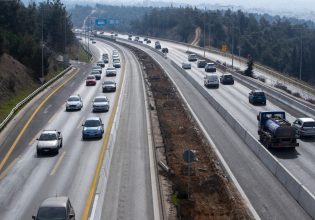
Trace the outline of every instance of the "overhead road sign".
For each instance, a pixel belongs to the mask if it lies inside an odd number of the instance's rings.
[[[107,26],[111,26],[118,25],[120,24],[120,20],[118,19],[114,19],[110,18],[112,19],[96,19],[95,21],[95,25],[100,27]]]

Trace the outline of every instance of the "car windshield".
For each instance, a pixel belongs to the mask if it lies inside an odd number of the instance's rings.
[[[310,128],[315,127],[315,122],[304,122],[303,127],[306,128]]]
[[[108,100],[105,98],[101,97],[100,98],[96,98],[95,97],[94,102],[105,102]]]
[[[254,95],[257,96],[261,97],[265,96],[264,92],[255,92]]]
[[[79,98],[77,97],[69,97],[68,100],[68,101],[72,102],[70,101],[79,101]]]
[[[56,140],[57,138],[56,134],[54,133],[44,133],[40,135],[39,140],[44,141]]]
[[[86,127],[96,127],[100,126],[100,121],[98,120],[87,120],[84,125]]]
[[[232,76],[230,75],[224,75],[224,78],[227,79],[232,79]]]
[[[38,212],[37,219],[40,220],[66,220],[66,212],[65,208],[61,207],[41,207]]]
[[[110,81],[106,81],[102,83],[108,85],[114,84],[114,82]]]
[[[114,60],[113,63],[120,63],[120,61],[118,60]]]
[[[115,70],[115,68],[111,67],[107,68],[108,71]]]
[[[93,76],[89,76],[86,78],[91,80],[96,78]]]

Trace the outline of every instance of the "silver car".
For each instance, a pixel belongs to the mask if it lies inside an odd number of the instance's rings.
[[[37,138],[37,156],[40,156],[45,153],[53,153],[58,154],[59,152],[59,150],[62,146],[63,139],[60,131],[54,130],[44,130],[41,134],[39,138]]]
[[[294,128],[295,126],[297,136],[302,137],[315,137],[315,120],[312,118],[297,118],[293,123]]]
[[[98,96],[94,98],[93,103],[93,112],[100,112],[107,111],[105,112],[109,111],[110,106],[109,103],[109,99],[105,96]]]
[[[117,70],[113,67],[108,67],[106,70],[106,76],[116,76],[117,74]]]
[[[81,98],[80,95],[72,95],[74,96],[70,96],[66,101],[66,111],[75,110],[81,110],[83,106],[83,103]]]
[[[115,92],[116,90],[116,82],[115,82],[111,80],[106,80],[108,81],[104,81],[102,84],[102,91],[105,92]]]
[[[192,64],[185,62],[182,63],[182,68],[185,69],[191,69],[191,65]]]
[[[36,216],[32,216],[33,220],[51,219],[66,220],[75,220],[75,213],[70,201],[68,197],[62,196],[58,197],[50,197],[43,201],[38,210],[38,212]]]
[[[121,65],[120,61],[116,60],[114,60],[113,63],[113,67],[118,68],[122,67],[121,66]]]

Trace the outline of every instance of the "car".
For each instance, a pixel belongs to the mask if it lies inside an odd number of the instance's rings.
[[[156,44],[155,47],[155,49],[161,49],[161,45],[160,44]]]
[[[100,80],[101,78],[101,74],[98,72],[100,71],[94,70],[93,69],[90,75],[94,75],[96,80]]]
[[[151,43],[151,40],[148,39],[146,42],[147,44]]]
[[[197,63],[197,67],[200,68],[205,68],[206,64],[207,64],[205,60],[198,60]]]
[[[216,67],[215,63],[211,62],[210,62],[206,64],[205,67],[205,72],[216,72]]]
[[[226,74],[221,75],[220,78],[220,83],[223,84],[228,84],[233,85],[234,83],[234,79],[232,75],[230,74],[224,73]]]
[[[118,62],[120,62],[120,58],[113,58],[113,63]]]
[[[168,53],[168,51],[169,53],[168,48],[162,48],[162,53]]]
[[[147,41],[149,39],[145,37],[144,40],[145,41]]]
[[[96,40],[95,42],[93,39],[92,44],[96,44]]]
[[[138,42],[139,40],[140,39],[134,38],[134,41]]]
[[[98,71],[101,75],[102,71],[102,68],[100,66],[96,65],[92,67],[92,72],[93,70]]]
[[[131,38],[132,36],[132,34],[130,34],[127,36]]]
[[[217,74],[215,73],[211,73],[209,74],[208,72],[204,78],[204,86],[208,88],[212,87],[217,88],[219,88],[219,78]]]
[[[107,67],[106,71],[106,75],[107,77],[112,76],[116,76],[117,75],[117,71],[115,67]]]
[[[137,42],[142,43],[144,42],[140,40]]]
[[[262,90],[256,89],[258,90],[252,90],[249,94],[249,103],[254,104],[259,104],[266,105],[266,98],[265,94]]]
[[[128,37],[128,40],[132,40],[132,37]]]
[[[103,62],[106,63],[104,64],[109,63],[109,58],[107,57],[103,57]]]
[[[113,35],[118,36],[118,34],[116,33]]]
[[[62,220],[75,220],[75,213],[69,198],[65,196],[55,196],[57,197],[52,197],[45,199],[42,203],[39,208],[36,216],[32,216],[32,220],[57,220],[55,219]]]
[[[315,120],[312,118],[298,118],[293,122],[292,126],[296,129],[296,133],[298,137],[302,138],[303,137],[315,137]]]
[[[93,112],[105,112],[109,111],[110,106],[109,103],[109,99],[105,96],[98,96],[94,98],[92,104],[93,102]]]
[[[109,56],[107,53],[103,53],[102,56],[103,59],[106,58],[110,57]]]
[[[37,148],[36,146],[37,152],[37,156],[40,156],[44,154],[45,153],[52,153],[57,154],[59,153],[59,149],[61,148],[63,143],[63,139],[60,131],[54,130],[45,130],[43,131],[42,131],[39,137],[38,139],[37,137]]]
[[[139,36],[136,36],[135,39],[139,40],[140,39]]]
[[[192,53],[193,54],[189,54],[188,57],[188,61],[197,61],[197,55]]]
[[[75,110],[81,110],[83,106],[83,103],[80,95],[73,95],[69,97],[66,101],[66,111]]]
[[[105,62],[103,61],[99,61],[95,64],[98,66],[102,68],[106,67],[105,66]]]
[[[121,66],[121,64],[119,60],[115,60],[114,62],[113,60],[113,67],[118,68],[122,67]]]
[[[104,81],[102,84],[102,91],[105,92],[115,92],[116,90],[116,82],[111,80],[106,80],[108,81]]]
[[[100,117],[88,117],[82,125],[83,129],[82,130],[82,139],[85,140],[89,138],[101,138],[103,137],[104,129],[104,125]]]
[[[185,69],[191,69],[191,65],[192,64],[185,62],[182,63],[182,68]]]
[[[96,84],[96,77],[93,75],[88,75],[86,79],[86,86],[95,86]]]
[[[120,59],[119,54],[116,54],[116,53],[112,55],[112,60],[116,59]]]

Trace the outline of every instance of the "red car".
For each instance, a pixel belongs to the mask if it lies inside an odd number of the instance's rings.
[[[96,79],[94,75],[88,75],[86,79],[86,86],[95,86],[96,84]]]

